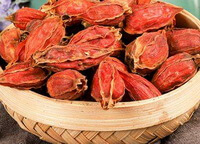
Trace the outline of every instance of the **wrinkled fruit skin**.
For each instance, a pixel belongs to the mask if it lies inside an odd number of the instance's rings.
[[[197,67],[193,60],[191,55],[187,53],[180,53],[173,56],[172,56],[165,61],[155,74],[152,80],[152,82],[163,94],[163,92],[167,92],[176,88],[177,87],[182,85],[189,80],[195,75],[197,71]]]
[[[119,32],[119,29],[115,29],[114,27],[109,27],[99,26],[95,25],[97,26],[92,26],[86,29],[79,32],[71,38],[70,42],[68,43],[71,44],[86,45],[90,45],[105,48],[110,48],[117,49],[122,47],[121,44],[120,40],[122,36]]]
[[[151,1],[152,0],[136,0],[136,4],[149,4]]]
[[[16,64],[9,67],[5,70],[4,71],[4,72],[0,74],[0,85],[2,85],[16,88],[21,89],[25,89],[38,88],[42,86],[45,82],[46,78],[49,76],[49,72],[41,68],[36,67],[32,67],[31,64],[32,63],[27,62],[25,63],[16,63]]]
[[[118,70],[118,71],[127,72],[128,72],[128,70],[126,66],[127,65],[123,65],[125,64],[121,62],[121,61],[114,57],[106,57],[104,60],[104,62],[112,64],[112,66]]]
[[[103,109],[108,109],[113,107],[117,102],[121,101],[122,98],[125,93],[125,85],[117,70],[112,64],[105,61],[102,61],[99,66],[99,67],[96,72],[93,79],[91,96],[97,101],[100,102]]]
[[[7,19],[14,23],[15,26],[23,30],[27,29],[26,28],[27,23],[28,23],[33,20],[37,19],[41,20],[45,18],[47,15],[47,14],[41,11],[34,9],[26,7],[21,9],[20,9],[15,13],[8,17]]]
[[[88,9],[96,3],[91,0],[60,0],[56,2],[53,5],[53,10],[55,10],[55,13],[62,16],[62,20],[63,19],[66,26],[71,26],[78,23],[82,23],[81,22],[80,18],[77,17],[82,14]]]
[[[40,51],[44,50],[49,46],[59,44],[64,36],[65,36],[65,29],[64,29],[62,20],[58,17],[50,17],[44,20],[43,20],[41,24],[36,26],[34,29],[34,31],[33,32],[32,30],[27,40],[25,48],[25,52],[24,61],[28,61],[31,57],[32,55],[38,51]]]
[[[53,5],[54,8],[55,6],[55,10],[57,14],[61,15],[76,16],[77,16],[83,13],[87,10],[92,6],[95,4],[95,3],[90,0],[60,0],[56,2]]]
[[[104,59],[108,56],[112,54],[113,54],[114,50],[112,49],[105,48],[101,48],[94,46],[74,45],[69,45],[65,46],[53,46],[44,51],[39,52],[37,53],[33,56],[33,60],[34,60],[36,65],[38,65],[46,67],[54,71],[60,71],[68,69],[83,70],[85,70],[92,67],[97,65]]]
[[[131,11],[130,7],[127,6],[129,5],[123,5],[117,2],[116,3],[106,2],[100,2],[93,6],[88,9],[87,10],[86,12],[79,16],[82,19],[87,23],[90,25],[102,25],[113,26],[118,25],[124,20],[126,15],[131,13]]]
[[[125,21],[125,25],[124,29],[127,33],[132,34],[141,34],[147,31],[152,30],[158,29],[165,26],[173,24],[173,21],[175,17],[175,15],[182,11],[182,8],[177,7],[167,4],[160,2],[156,2],[156,3],[141,5],[132,5],[132,8],[133,14],[132,14],[128,16],[127,17]]]
[[[2,34],[1,32],[0,41],[0,54],[1,56],[6,62],[11,63],[17,61],[19,58],[19,52],[21,51],[21,47],[19,46],[20,40],[20,35],[22,34],[19,28],[13,28],[5,30]]]
[[[110,2],[115,3],[119,3],[123,5],[126,5],[131,6],[133,4],[137,4],[137,0],[104,0],[104,2]]]
[[[200,30],[192,29],[176,29],[167,32],[168,43],[170,48],[170,55],[172,55],[183,52],[186,52],[193,55],[194,54],[200,54]]]
[[[51,97],[58,99],[69,100],[73,100],[78,98],[82,96],[87,89],[87,81],[85,76],[84,76],[80,73],[78,71],[72,70],[69,70],[71,69],[56,73],[49,78],[47,82],[47,86],[48,92],[49,93]]]
[[[120,75],[124,81],[126,88],[126,89],[129,93],[130,97],[134,100],[143,100],[153,98],[161,95],[160,91],[150,82],[144,78],[138,75],[124,72],[119,71],[120,73]]]
[[[166,36],[166,32],[164,30],[162,31],[147,33],[145,33],[127,46],[126,50],[125,59],[126,63],[128,64],[131,71],[135,73],[138,73],[145,76],[146,75],[159,67],[167,58],[169,54],[169,50]]]

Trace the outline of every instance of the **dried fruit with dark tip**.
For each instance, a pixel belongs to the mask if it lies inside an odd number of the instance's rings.
[[[7,16],[7,20],[9,20],[14,23],[15,26],[23,30],[27,29],[26,28],[27,23],[28,23],[33,20],[37,19],[40,20],[44,19],[47,15],[47,14],[39,10],[38,10],[31,8],[26,7],[21,9],[20,9],[15,13],[11,15],[8,18]]]
[[[0,74],[0,85],[2,85],[16,88],[20,89],[24,89],[39,88],[46,83],[45,82],[45,81],[47,77],[48,77],[50,73],[48,71],[41,68],[36,67],[32,67],[31,63],[29,62],[25,62],[27,63],[17,63],[9,67]]]
[[[126,17],[124,30],[128,33],[131,34],[141,34],[147,31],[154,30],[156,30],[160,28],[165,26],[172,25],[176,14],[177,14],[183,10],[182,8],[173,6],[173,5],[168,4],[160,2],[156,2],[156,3],[147,4],[143,5],[132,5],[132,9],[133,13],[130,15]]]
[[[193,58],[190,54],[186,53],[179,53],[167,59],[157,71],[154,76],[152,80],[152,82],[163,94],[163,92],[167,92],[176,88],[182,85],[189,80],[195,75],[197,71],[197,67],[194,61],[193,62]]]
[[[74,100],[82,96],[87,89],[87,82],[86,77],[82,75],[82,74],[75,70],[69,70],[71,69],[67,70],[53,74],[48,80],[47,83],[48,94],[49,93],[51,97],[58,99],[69,100]]]
[[[159,90],[150,82],[144,78],[136,74],[126,73],[128,72],[123,72],[119,71],[120,75],[124,81],[126,88],[126,89],[129,93],[130,97],[134,100],[144,100],[160,96],[161,94]]]
[[[168,57],[169,53],[169,50],[166,36],[166,32],[164,30],[162,31],[147,33],[145,33],[134,41],[128,45],[126,49],[125,60],[129,67],[132,72],[137,73],[138,73],[145,76],[146,75],[150,73],[154,70],[158,68]]]
[[[173,55],[178,53],[185,52],[189,53],[193,55],[194,54],[200,54],[200,30],[196,29],[173,29],[175,30],[168,31],[167,34],[168,42],[170,50],[170,55]]]
[[[121,101],[122,98],[125,93],[125,85],[123,80],[120,76],[118,71],[117,70],[112,64],[111,62],[107,62],[106,60],[101,62],[95,74],[93,79],[91,96],[97,101],[100,102],[103,109],[108,109],[113,107],[117,102]]]

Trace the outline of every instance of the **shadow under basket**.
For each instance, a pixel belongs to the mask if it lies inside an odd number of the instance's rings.
[[[194,111],[198,108],[200,99],[200,70],[192,79],[182,86],[173,91],[156,98],[141,101],[129,102],[120,102],[112,109],[106,111],[101,108],[99,103],[95,102],[70,101],[58,100],[46,97],[28,90],[19,90],[7,87],[0,86],[0,98],[2,103],[7,111],[18,123],[20,127],[48,142],[53,143],[85,144],[89,143],[102,144],[114,144],[123,143],[127,144],[140,143],[152,143],[171,134],[181,125],[182,125],[190,119]],[[183,27],[200,29],[200,21],[188,12],[184,10],[183,12],[177,15],[177,24],[179,27]]]

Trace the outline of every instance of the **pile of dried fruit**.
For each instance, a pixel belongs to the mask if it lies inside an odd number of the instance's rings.
[[[158,2],[150,3],[150,0],[106,0],[102,1],[94,0],[49,0],[49,2],[42,6],[40,10],[36,10],[29,8],[23,8],[7,18],[14,23],[15,27],[2,31],[0,38],[0,55],[8,64],[5,70],[0,75],[0,84],[20,89],[40,89],[36,91],[42,91],[46,85],[49,96],[57,99],[72,100],[76,99],[85,100],[92,98],[101,103],[103,109],[112,108],[117,102],[125,100],[129,97],[133,100],[141,100],[148,99],[159,96],[182,85],[190,79],[196,74],[198,67],[198,61],[200,50],[200,30],[192,29],[176,28],[176,21],[175,16],[183,9],[166,3]]]

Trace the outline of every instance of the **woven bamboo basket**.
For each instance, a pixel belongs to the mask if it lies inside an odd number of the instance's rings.
[[[52,143],[87,144],[91,143],[98,144],[116,144],[120,143],[124,144],[147,143],[152,143],[169,135],[175,131],[180,125],[182,125],[189,120],[196,109],[198,108],[200,100],[200,70],[191,80],[179,88],[173,91],[156,98],[141,101],[129,102],[123,102],[119,103],[112,109],[106,111],[101,108],[99,103],[95,102],[70,101],[58,100],[46,97],[28,90],[19,90],[7,87],[0,86],[0,100],[9,114],[16,120],[21,128],[35,135],[48,142]],[[180,27],[196,28],[200,29],[200,21],[188,12],[184,11],[177,16],[177,22]]]

